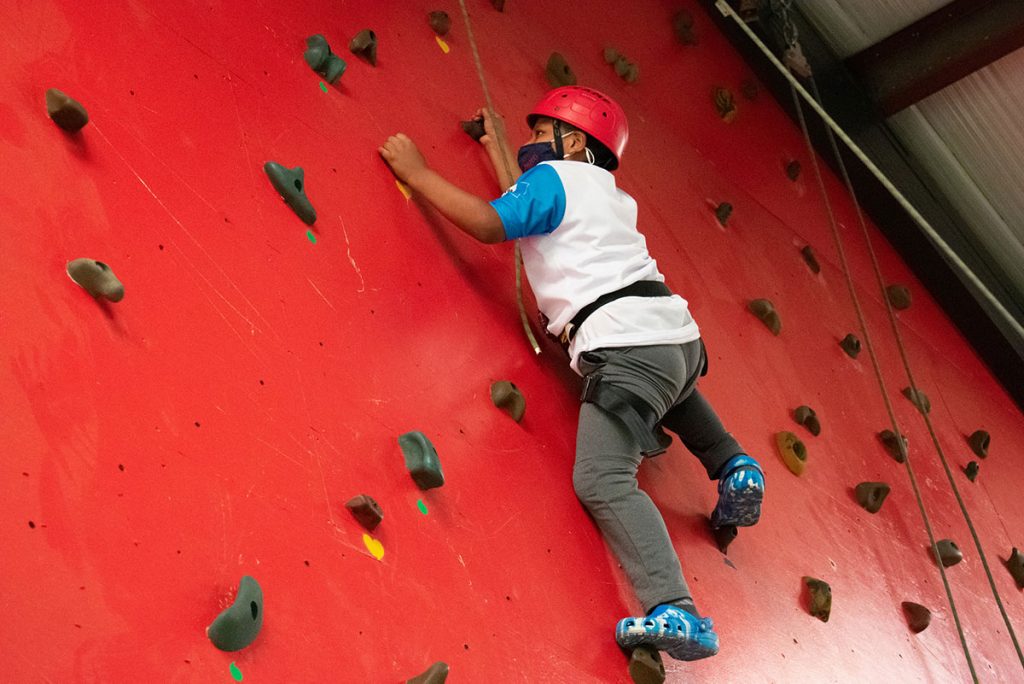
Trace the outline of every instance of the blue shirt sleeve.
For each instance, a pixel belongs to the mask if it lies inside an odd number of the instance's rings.
[[[515,184],[499,198],[490,202],[497,212],[502,222],[507,239],[547,234],[555,230],[562,221],[565,211],[565,192],[564,187],[556,171],[548,164],[539,164],[522,175]]]

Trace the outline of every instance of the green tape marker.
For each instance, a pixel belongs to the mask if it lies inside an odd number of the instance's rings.
[[[323,81],[320,81],[319,86],[322,91],[326,93],[328,92],[327,88]]]
[[[230,665],[230,670],[233,680],[241,682],[243,679],[243,674],[233,661]]]
[[[307,231],[306,235],[308,239],[312,244],[316,244],[317,240],[316,236],[315,235],[312,231],[308,230]]]
[[[418,500],[417,505],[417,506],[419,510],[422,514],[426,515],[428,514],[428,510],[426,505],[422,500]]]

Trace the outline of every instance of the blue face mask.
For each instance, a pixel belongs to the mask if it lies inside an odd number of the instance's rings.
[[[542,142],[527,144],[518,149],[517,162],[520,168],[524,173],[540,163],[546,161],[554,161],[560,159],[554,149],[552,141]],[[572,133],[567,133],[561,136],[563,139]]]

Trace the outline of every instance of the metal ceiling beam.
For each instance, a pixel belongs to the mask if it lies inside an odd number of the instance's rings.
[[[847,67],[857,76],[886,117],[906,108],[1013,51],[1024,46],[1024,3],[1020,0],[955,0],[949,4],[846,60]]]

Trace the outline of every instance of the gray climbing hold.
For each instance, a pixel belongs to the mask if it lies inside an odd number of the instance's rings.
[[[821,580],[808,576],[804,576],[803,579],[809,594],[809,602],[808,609],[811,615],[818,618],[823,622],[828,622],[830,615],[832,600],[832,592],[829,584]]]
[[[987,458],[990,444],[990,436],[988,432],[983,430],[977,430],[968,437],[968,443],[975,454],[982,459]]]
[[[331,84],[335,84],[345,71],[347,66],[346,62],[332,52],[328,43],[324,36],[320,34],[316,34],[306,39],[307,48],[304,53],[304,58],[307,63],[314,71],[322,76]]]
[[[952,540],[946,539],[936,542],[936,547],[942,567],[950,567],[957,564],[963,560],[963,554],[956,544]]]
[[[46,91],[45,96],[46,106],[48,115],[59,128],[73,133],[78,131],[88,123],[89,117],[83,105],[60,90],[52,88]]]
[[[418,487],[423,490],[439,487],[444,484],[444,477],[437,452],[429,440],[422,432],[412,431],[399,436],[398,440],[405,459],[405,463],[407,468]]]
[[[815,436],[820,435],[821,429],[820,422],[816,415],[815,411],[807,405],[800,405],[794,412],[794,419],[798,424],[802,425]]]
[[[971,482],[975,481],[979,473],[980,467],[977,461],[970,461],[963,469],[966,476]]]
[[[116,277],[108,265],[96,260],[85,258],[78,258],[67,263],[66,271],[70,278],[97,299],[103,298],[113,302],[120,302],[124,296],[124,286]]]
[[[892,431],[887,429],[878,433],[878,437],[885,447],[890,456],[899,463],[904,463],[906,460],[906,452],[908,444],[908,440],[904,435],[901,439]]]
[[[1013,547],[1010,557],[1005,561],[1006,567],[1015,581],[1018,588],[1024,590],[1024,555],[1015,547]]]
[[[492,384],[490,390],[491,398],[494,405],[506,413],[518,423],[522,420],[525,410],[525,400],[519,389],[512,383],[508,381],[499,381]]]
[[[548,83],[553,88],[565,86],[576,85],[577,79],[575,75],[564,56],[560,53],[554,51],[549,57],[546,66],[545,71]]]
[[[912,296],[910,291],[906,286],[895,284],[886,287],[886,293],[888,301],[894,309],[900,310],[904,310],[910,307],[912,302]]]
[[[437,10],[428,13],[428,23],[433,31],[438,35],[443,37],[449,33],[451,26],[451,21],[448,12]]]
[[[651,646],[641,645],[632,650],[628,667],[628,671],[634,684],[661,684],[665,681],[666,673],[659,652]]]
[[[486,132],[482,119],[461,120],[460,125],[462,130],[474,140],[478,142],[486,133]]]
[[[207,635],[217,648],[224,651],[237,651],[249,645],[257,636],[262,626],[264,610],[262,590],[256,580],[249,576],[242,576],[234,603],[222,612],[207,629]]]
[[[781,319],[772,302],[767,299],[753,299],[748,304],[748,310],[764,323],[764,324],[776,337],[780,334],[782,327]]]
[[[931,611],[923,605],[908,601],[904,601],[901,605],[909,627],[913,633],[918,633],[930,626],[931,616]]]
[[[883,505],[884,501],[890,492],[890,485],[880,482],[862,482],[856,486],[855,490],[857,501],[864,509],[873,514],[877,513]]]
[[[725,227],[733,211],[733,206],[727,202],[722,202],[715,207],[715,216],[721,226]]]
[[[801,250],[801,254],[805,262],[813,273],[817,274],[821,272],[821,268],[813,249],[810,245],[806,245]]]
[[[383,517],[383,512],[379,504],[371,497],[365,494],[361,494],[347,501],[345,506],[362,526],[369,531],[373,531],[381,522]]]
[[[364,29],[355,35],[350,42],[349,47],[350,51],[366,61],[374,67],[377,63],[377,38],[374,32],[369,29]]]
[[[734,525],[725,525],[720,527],[716,527],[712,526],[711,529],[717,548],[725,555],[729,546],[738,536],[738,528]]]
[[[449,665],[441,661],[432,664],[427,670],[413,678],[406,680],[406,684],[443,684],[446,680],[449,673]]]
[[[856,359],[861,350],[861,342],[856,336],[851,333],[845,336],[840,342],[839,344],[846,354],[852,358]]]
[[[922,414],[928,414],[931,408],[930,401],[927,396],[922,390],[909,387],[907,387],[902,390],[902,394],[915,405]]]
[[[316,212],[305,193],[304,182],[304,172],[301,166],[289,169],[273,161],[268,161],[264,166],[264,170],[275,189],[298,216],[308,225],[313,225],[316,220]]]
[[[680,43],[687,45],[698,45],[698,40],[694,31],[694,19],[692,14],[685,10],[681,10],[673,16],[673,28],[676,36]]]

